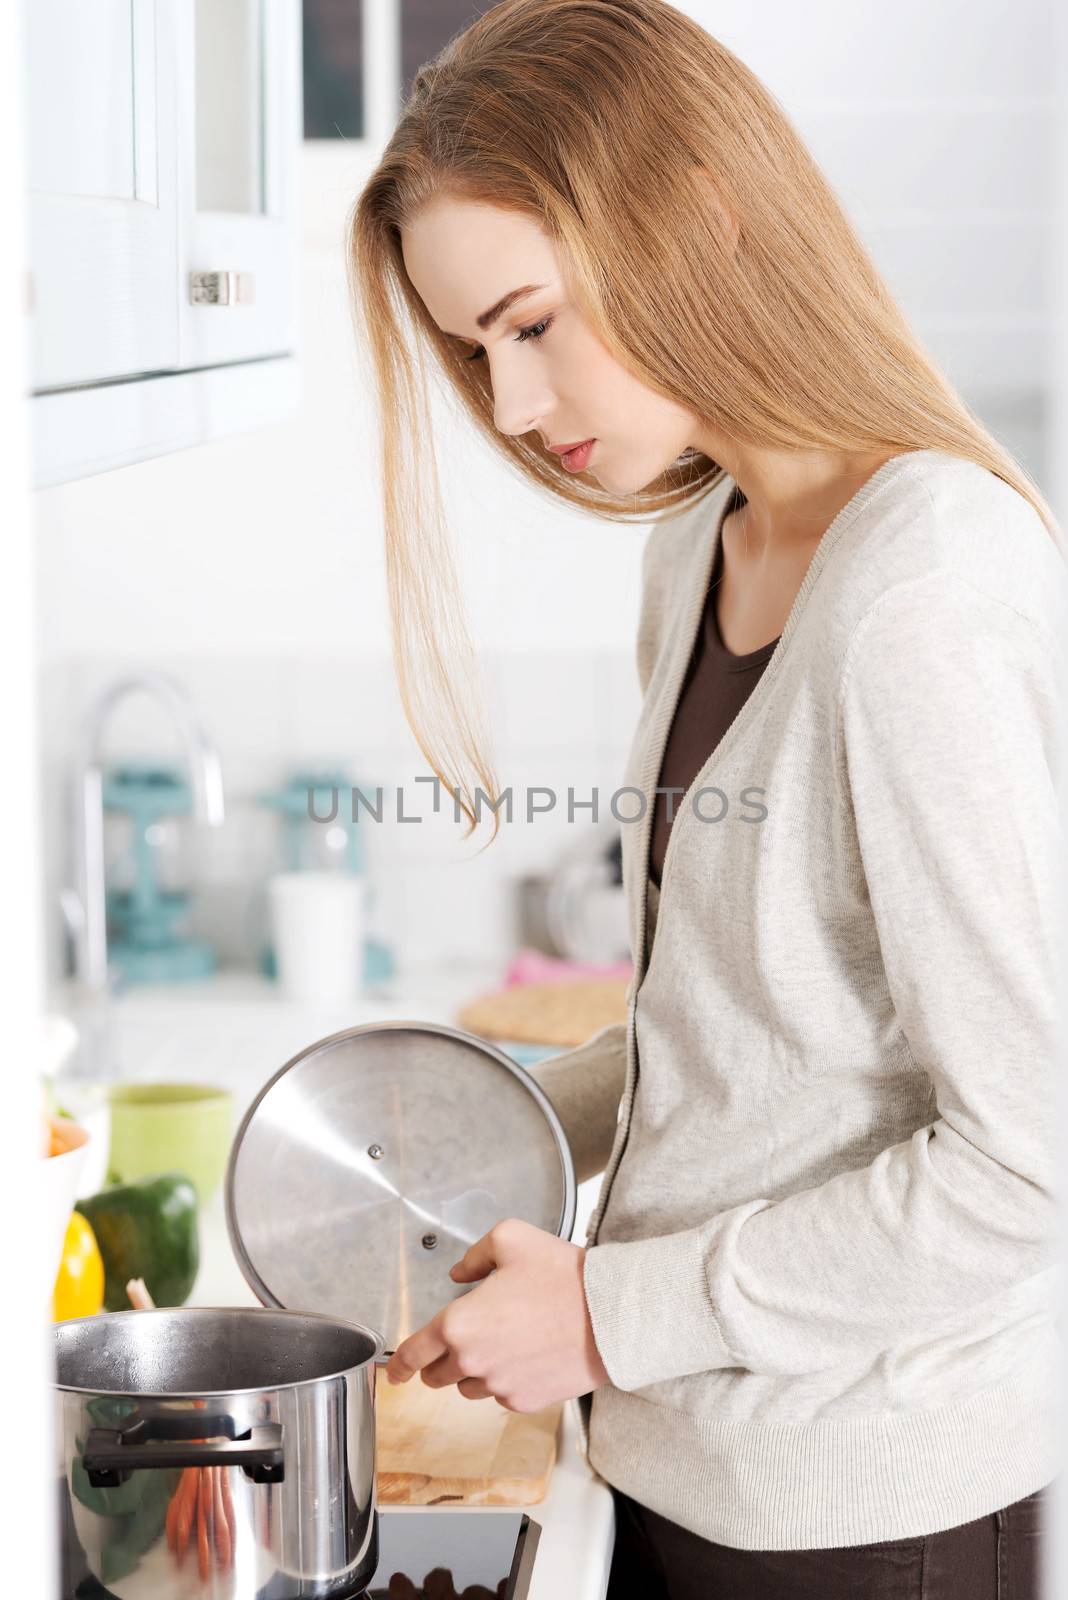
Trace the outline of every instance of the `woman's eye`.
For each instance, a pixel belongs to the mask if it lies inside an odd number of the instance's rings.
[[[522,342],[527,339],[541,339],[553,320],[550,316],[527,328],[520,329],[516,336],[516,342]]]
[[[550,316],[529,327],[520,329],[516,336],[516,342],[522,342],[528,339],[541,339],[554,319]],[[464,359],[470,360],[482,360],[485,355],[484,347],[479,346],[473,353]]]

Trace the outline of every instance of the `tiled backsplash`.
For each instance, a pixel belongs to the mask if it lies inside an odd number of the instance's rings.
[[[389,658],[381,656],[287,660],[280,658],[68,658],[46,664],[40,682],[49,972],[53,980],[62,974],[64,941],[57,894],[67,872],[69,784],[72,756],[98,692],[118,678],[149,668],[167,673],[184,686],[220,756],[226,793],[226,820],[218,830],[187,825],[195,884],[194,929],[214,942],[225,965],[248,966],[265,927],[264,879],[282,865],[280,820],[255,800],[259,791],[280,786],[295,766],[344,766],[372,802],[383,787],[383,821],[362,816],[364,852],[375,893],[373,931],[392,945],[402,972],[449,962],[480,964],[507,956],[518,940],[517,879],[552,867],[594,824],[581,803],[598,790],[601,821],[610,820],[607,801],[620,783],[640,700],[633,652],[483,656],[489,727],[499,785],[513,787],[514,814],[486,849],[490,821],[469,841],[445,794],[436,817],[431,786],[412,781],[431,772],[404,719]],[[118,705],[104,735],[104,760],[159,758],[180,766],[180,747],[163,709],[139,692]],[[557,796],[555,811],[524,821],[526,791],[536,785],[550,787]],[[573,822],[566,819],[569,784],[578,804]],[[403,814],[421,822],[396,821],[400,786],[404,787]]]

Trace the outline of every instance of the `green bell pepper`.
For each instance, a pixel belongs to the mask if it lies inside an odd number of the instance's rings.
[[[188,1177],[173,1171],[129,1184],[111,1187],[76,1203],[75,1209],[87,1218],[95,1235],[105,1269],[104,1309],[108,1311],[130,1310],[126,1286],[131,1278],[142,1278],[156,1306],[182,1305],[192,1290],[199,1267],[198,1211],[196,1192]]]

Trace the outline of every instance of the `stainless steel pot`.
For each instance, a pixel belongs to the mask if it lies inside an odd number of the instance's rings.
[[[136,1600],[191,1593],[213,1600],[341,1600],[364,1591],[378,1560],[375,1497],[375,1360],[382,1355],[382,1338],[365,1327],[319,1314],[251,1308],[187,1308],[105,1314],[59,1323],[54,1328],[57,1371],[57,1445],[61,1454],[62,1594],[65,1600],[110,1596]],[[168,1531],[168,1511],[180,1486],[193,1487],[185,1469],[195,1469],[216,1514],[227,1523],[210,1542],[205,1576],[194,1526],[181,1566]]]

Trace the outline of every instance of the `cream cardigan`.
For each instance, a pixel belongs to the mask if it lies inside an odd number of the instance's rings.
[[[976,465],[932,449],[895,457],[863,485],[820,540],[776,649],[755,689],[675,811],[651,951],[647,949],[649,806],[620,830],[635,973],[626,1020],[534,1070],[563,1117],[581,1179],[607,1167],[586,1242],[585,1287],[596,1342],[611,1381],[577,1403],[592,1468],[646,1505],[708,1539],[743,1549],[819,1548],[923,1535],[985,1515],[1041,1487],[1055,1475],[1058,1269],[1055,1124],[1063,945],[1060,791],[1066,566],[1036,513],[1014,489]],[[654,526],[645,549],[637,663],[644,699],[623,783],[651,800],[672,715],[701,616],[731,480],[726,476],[702,503]]]

